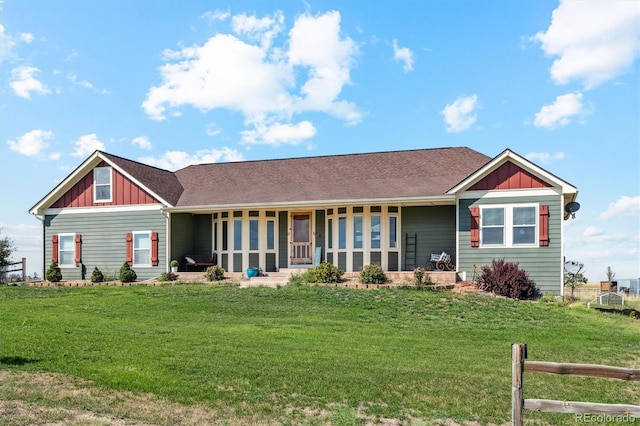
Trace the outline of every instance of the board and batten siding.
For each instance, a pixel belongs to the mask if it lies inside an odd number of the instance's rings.
[[[406,256],[406,238],[407,234],[411,236],[417,235],[416,259],[415,258],[416,265],[407,265],[411,270],[413,266],[420,267],[425,267],[429,262],[432,253],[439,253],[446,249],[454,258],[456,245],[455,234],[455,206],[427,206],[407,207],[401,208],[401,239],[402,261],[400,267],[404,268]]]
[[[90,280],[92,272],[96,266],[108,277],[118,277],[120,268],[126,260],[126,236],[127,232],[149,231],[158,233],[158,266],[144,267],[132,267],[136,273],[139,281],[156,277],[167,269],[166,249],[166,219],[158,206],[158,210],[126,211],[109,212],[106,208],[104,212],[78,213],[45,215],[44,245],[45,249],[44,267],[46,271],[52,259],[52,235],[57,234],[82,234],[82,263],[86,269],[85,280]],[[64,280],[82,280],[82,267],[60,267]]]
[[[542,294],[548,293],[561,294],[563,278],[561,229],[562,225],[562,195],[543,195],[541,196],[513,197],[483,198],[479,199],[460,199],[459,204],[459,260],[458,269],[459,274],[466,275],[466,279],[471,280],[473,276],[473,270],[474,264],[480,268],[486,265],[490,265],[494,259],[504,259],[509,262],[518,263],[520,268],[526,271]],[[470,228],[471,222],[470,207],[479,207],[489,205],[518,204],[532,204],[549,205],[549,246],[523,247],[471,247],[470,238]]]

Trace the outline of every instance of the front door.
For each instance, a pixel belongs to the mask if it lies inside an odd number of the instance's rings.
[[[312,264],[311,221],[311,213],[295,213],[291,215],[293,233],[292,237],[292,241],[291,264]]]

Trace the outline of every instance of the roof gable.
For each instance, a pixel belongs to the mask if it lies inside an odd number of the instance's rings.
[[[556,188],[569,199],[574,199],[578,192],[577,188],[521,156],[507,149],[501,153],[461,181],[449,190],[448,194],[454,194],[465,191],[477,190],[482,191],[495,190],[518,189]]]
[[[102,206],[109,205],[141,204],[151,202],[171,206],[179,198],[182,188],[173,173],[99,151],[96,151],[72,172],[58,185],[29,210],[31,214],[44,214],[48,208],[63,206],[69,207],[93,205],[93,186],[92,170],[100,164],[111,166],[120,178],[118,180],[114,179],[113,184],[123,184],[121,200],[115,197],[113,203],[98,203]],[[133,190],[136,194],[130,193],[127,198],[124,189],[124,184],[129,185],[129,190]],[[86,201],[90,195],[91,202]]]
[[[469,189],[470,191],[481,190],[533,189],[538,188],[551,187],[552,185],[530,172],[518,166],[511,161],[507,161],[496,169],[474,184]]]
[[[159,200],[151,195],[130,179],[115,169],[112,174],[112,201],[108,202],[94,202],[94,183],[92,169],[56,201],[52,203],[51,208],[95,207],[98,206],[119,206],[137,204],[152,204],[159,203]],[[111,167],[107,162],[103,161],[94,167]]]

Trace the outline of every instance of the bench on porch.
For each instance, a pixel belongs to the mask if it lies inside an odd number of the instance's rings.
[[[446,270],[451,271],[455,270],[455,266],[452,262],[451,256],[448,252],[443,250],[440,254],[431,254],[430,260],[434,265],[434,269],[441,271],[445,271]]]
[[[186,269],[188,272],[190,268],[194,269],[199,268],[206,268],[217,264],[217,254],[213,253],[210,255],[204,255],[200,254],[190,255],[184,255]]]

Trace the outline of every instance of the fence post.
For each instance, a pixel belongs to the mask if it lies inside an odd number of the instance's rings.
[[[526,344],[518,343],[512,345],[512,425],[517,426],[523,426],[523,419],[522,419],[524,407],[523,382],[524,361],[526,358]]]
[[[22,259],[22,282],[26,282],[26,259],[24,256]]]

